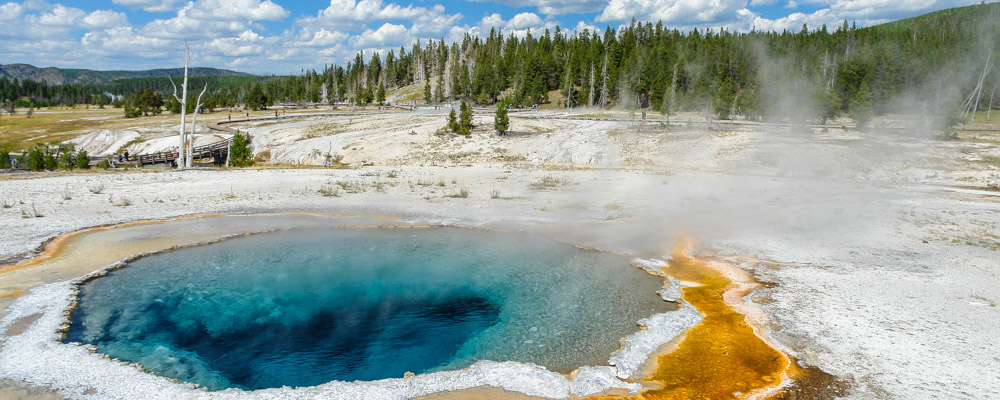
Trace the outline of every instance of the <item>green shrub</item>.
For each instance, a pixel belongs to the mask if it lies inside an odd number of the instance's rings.
[[[27,151],[23,156],[22,164],[26,170],[40,171],[45,169],[45,152],[41,146],[35,146]]]
[[[10,159],[10,152],[6,149],[0,149],[0,169],[9,169],[12,167]]]
[[[71,143],[62,143],[58,145],[58,165],[59,169],[70,170],[76,168],[76,160],[74,155],[75,149],[75,144]]]
[[[90,161],[88,153],[84,149],[76,153],[75,162],[75,167],[83,169],[90,169]]]
[[[134,106],[130,103],[124,103],[124,116],[127,118],[137,118],[142,115],[142,111],[138,108]]]
[[[456,114],[454,108],[452,108],[449,114],[448,119],[448,126],[453,132],[457,132],[459,127],[456,117]]]
[[[55,170],[59,168],[59,164],[57,159],[54,153],[46,151],[44,156],[43,163],[44,169],[51,171]]]

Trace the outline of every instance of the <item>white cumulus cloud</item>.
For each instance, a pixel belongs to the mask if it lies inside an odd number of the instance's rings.
[[[123,13],[107,10],[97,10],[89,14],[82,19],[81,24],[84,28],[93,29],[120,27],[128,26],[127,16]]]
[[[407,44],[410,38],[409,31],[405,26],[391,23],[385,23],[376,30],[366,30],[359,35],[350,38],[349,43],[351,46],[362,49],[367,48],[372,48],[395,47],[401,45]]]
[[[14,20],[20,17],[23,11],[23,7],[19,4],[15,3],[6,3],[0,6],[0,21],[9,21]]]
[[[80,9],[68,7],[58,4],[50,10],[51,11],[40,14],[35,21],[40,24],[45,25],[65,27],[69,27],[78,25],[81,19],[86,16],[86,12]]]
[[[262,1],[258,0],[199,0],[187,6],[189,16],[193,18],[220,21],[244,20],[257,21],[263,20],[274,21],[284,19],[289,15],[289,11],[269,0]]]
[[[598,22],[624,22],[634,18],[649,21],[661,21],[665,24],[685,27],[690,26],[718,25],[735,21],[738,11],[746,7],[746,0],[611,0],[607,6],[597,18]]]
[[[473,0],[476,1],[486,1],[513,7],[536,7],[540,13],[547,15],[559,15],[575,13],[587,13],[600,11],[608,2],[605,0],[513,0],[509,1],[493,0]]]

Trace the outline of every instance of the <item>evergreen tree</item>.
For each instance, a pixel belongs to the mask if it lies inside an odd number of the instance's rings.
[[[55,156],[58,160],[58,168],[60,169],[71,170],[76,167],[76,160],[73,154],[75,151],[75,144],[67,142],[57,143],[58,149]]]
[[[452,108],[449,113],[448,120],[448,126],[452,131],[457,133],[459,130],[459,124],[456,117],[456,113],[454,108],[452,106]]]
[[[730,111],[734,102],[735,90],[729,80],[725,79],[719,88],[716,95],[714,103],[714,110],[719,119],[725,120],[730,118]]]
[[[6,169],[10,169],[12,167],[11,162],[10,155],[9,151],[5,148],[0,148],[0,170]]]
[[[379,83],[378,90],[377,88],[376,101],[380,104],[384,104],[386,99],[385,94],[386,96],[385,87],[383,83]]]
[[[873,115],[873,104],[872,93],[866,82],[862,82],[850,103],[849,114],[859,127],[868,123],[871,119]]]
[[[246,97],[245,102],[246,107],[252,110],[257,111],[265,109],[271,104],[268,97],[261,87],[260,83],[254,83]]]
[[[80,151],[76,153],[75,160],[75,167],[82,169],[90,169],[90,161],[88,153],[84,150],[80,150]]]
[[[432,97],[431,90],[430,79],[426,79],[425,82],[423,93],[424,101],[429,104],[432,102]]]
[[[822,124],[826,124],[831,119],[835,118],[839,109],[841,102],[837,97],[836,93],[832,91],[828,91],[822,88],[818,88],[814,93],[813,99],[818,109],[820,119]]]
[[[160,114],[161,108],[164,104],[161,95],[150,88],[147,88],[137,93],[136,93],[132,102],[134,107],[138,109],[143,116],[154,115]]]
[[[463,100],[460,107],[459,124],[458,134],[467,135],[471,134],[473,112],[471,106],[464,100]]]
[[[141,110],[133,105],[132,103],[125,103],[123,106],[124,116],[127,118],[139,118],[142,114]]]
[[[509,119],[507,110],[505,105],[501,101],[497,108],[495,115],[494,123],[494,127],[499,136],[505,135],[509,128]]]
[[[231,144],[229,158],[229,165],[232,167],[248,167],[253,165],[253,155],[248,134],[242,134],[237,132],[234,136]]]
[[[43,168],[50,171],[53,171],[59,168],[58,160],[53,152],[47,149],[44,153],[43,164]]]
[[[45,158],[46,154],[41,145],[36,145],[27,151],[22,157],[21,163],[27,170],[40,171],[45,169]]]

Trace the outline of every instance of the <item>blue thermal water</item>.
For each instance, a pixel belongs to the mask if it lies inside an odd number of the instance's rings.
[[[95,344],[103,354],[143,365],[149,372],[218,389],[233,387],[248,389],[315,385],[333,380],[370,380],[465,367],[480,359],[532,362],[560,371],[605,360],[619,346],[619,339],[635,331],[637,320],[669,308],[655,293],[663,282],[632,266],[622,257],[581,249],[528,235],[449,229],[411,230],[375,229],[334,229],[289,231],[251,236],[142,258],[82,286],[78,310],[74,313],[67,341]]]

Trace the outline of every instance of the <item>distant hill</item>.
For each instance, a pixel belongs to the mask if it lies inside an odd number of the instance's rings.
[[[99,71],[83,69],[64,69],[52,67],[41,68],[26,64],[0,64],[0,76],[5,76],[9,79],[17,78],[21,80],[28,79],[36,81],[45,81],[51,85],[72,84],[102,84],[121,79],[170,77],[183,76],[183,68],[145,70],[137,71]],[[249,74],[228,70],[212,68],[189,68],[189,76],[252,76]]]
[[[873,26],[869,29],[886,30],[897,30],[910,29],[915,27],[936,28],[942,25],[952,26],[960,24],[979,24],[995,26],[1000,19],[1000,2],[995,2],[952,8],[929,13],[917,16],[888,22]]]

